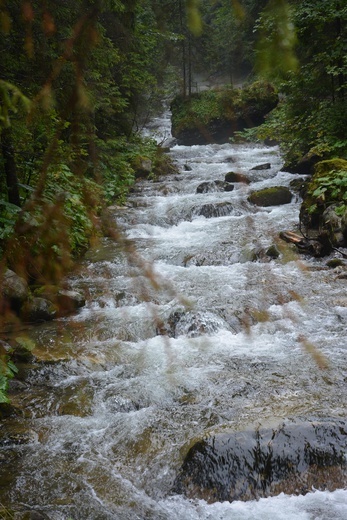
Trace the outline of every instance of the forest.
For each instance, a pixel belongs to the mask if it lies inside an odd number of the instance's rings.
[[[0,4],[1,58],[0,93],[0,234],[1,278],[8,268],[24,278],[32,288],[58,283],[72,267],[74,260],[84,253],[98,236],[112,233],[117,241],[117,231],[110,229],[107,206],[122,205],[138,177],[144,174],[154,177],[172,168],[163,148],[152,139],[143,136],[142,129],[153,115],[160,113],[178,94],[189,100],[197,92],[201,78],[217,84],[226,83],[236,88],[262,80],[269,83],[279,96],[279,102],[262,125],[243,131],[238,139],[278,141],[286,166],[295,170],[299,165],[339,159],[339,163],[330,163],[312,189],[309,208],[311,216],[328,194],[338,203],[338,215],[345,216],[347,208],[347,136],[346,132],[347,24],[347,7],[344,0],[137,0],[63,0],[58,3],[50,0],[2,0]],[[15,370],[7,351],[0,350],[0,396],[4,401],[7,382]],[[3,296],[0,327],[11,323],[13,310]]]

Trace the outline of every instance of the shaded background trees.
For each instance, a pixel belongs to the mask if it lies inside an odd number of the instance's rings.
[[[95,215],[99,214],[103,197],[109,203],[124,198],[135,177],[135,166],[141,158],[155,155],[154,143],[139,138],[138,131],[153,112],[160,109],[162,100],[180,90],[188,96],[208,81],[244,82],[258,74],[269,76],[282,94],[282,102],[259,132],[261,136],[279,139],[287,161],[291,162],[308,153],[326,157],[346,154],[346,7],[343,1],[279,0],[100,0],[96,2],[85,0],[55,2],[38,0],[15,0],[1,3],[1,100],[0,221],[0,246],[8,248],[7,238],[12,237],[13,252],[6,257],[10,265],[21,251],[36,249],[34,263],[41,254],[51,262],[61,260],[66,247],[73,254],[86,248],[95,229]],[[47,232],[46,214],[54,215],[53,207],[62,211],[62,218],[54,226],[63,228],[62,238],[44,245]]]

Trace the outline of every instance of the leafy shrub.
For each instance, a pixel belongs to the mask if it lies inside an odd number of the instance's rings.
[[[316,171],[308,185],[304,201],[303,202],[301,212],[302,217],[306,217],[310,224],[314,226],[319,223],[319,219],[326,208],[334,204],[336,214],[342,216],[347,210],[347,161],[342,159],[335,159],[318,162],[316,166]]]
[[[20,211],[19,207],[4,200],[0,200],[0,253],[2,253],[2,248],[7,239],[13,234],[14,229],[17,218]]]

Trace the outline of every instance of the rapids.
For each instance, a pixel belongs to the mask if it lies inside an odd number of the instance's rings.
[[[0,469],[0,502],[7,511],[36,511],[52,520],[213,520],[322,520],[347,518],[347,490],[313,491],[304,496],[281,495],[256,501],[210,504],[171,493],[172,486],[189,446],[206,433],[277,425],[286,418],[316,419],[346,416],[346,335],[347,311],[346,282],[325,266],[325,261],[298,255],[293,247],[278,240],[279,232],[297,225],[300,201],[294,194],[292,204],[258,209],[246,201],[250,190],[277,185],[288,186],[297,176],[281,171],[282,162],[277,148],[257,145],[231,144],[184,147],[176,145],[169,135],[170,122],[168,114],[154,121],[148,132],[167,144],[181,173],[151,181],[139,181],[125,208],[113,210],[114,225],[121,229],[130,246],[123,248],[106,238],[88,253],[78,272],[69,281],[71,287],[85,292],[88,304],[77,314],[31,328],[26,332],[35,343],[36,361],[21,368],[20,380],[12,386],[13,403],[24,403],[22,416],[5,420],[1,426]],[[231,169],[249,175],[251,185],[237,184],[232,192],[218,191],[196,194],[199,183],[222,179]],[[199,211],[205,204],[227,208],[224,214],[208,219]],[[280,258],[266,261],[261,253],[275,243]],[[328,368],[321,369],[305,344],[327,360]],[[253,166],[270,162],[270,170],[252,170]]]

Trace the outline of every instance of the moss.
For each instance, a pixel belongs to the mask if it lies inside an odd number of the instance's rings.
[[[331,159],[318,162],[315,167],[315,173],[313,178],[319,179],[320,176],[330,175],[335,172],[342,171],[347,171],[347,160],[340,158]]]
[[[287,188],[282,186],[277,186],[273,187],[267,188],[251,193],[247,200],[256,205],[265,207],[269,206],[280,205],[290,203],[292,199],[292,195],[291,191]]]
[[[327,266],[331,268],[342,267],[346,265],[344,261],[342,259],[338,258],[334,258],[330,260],[326,263]]]

